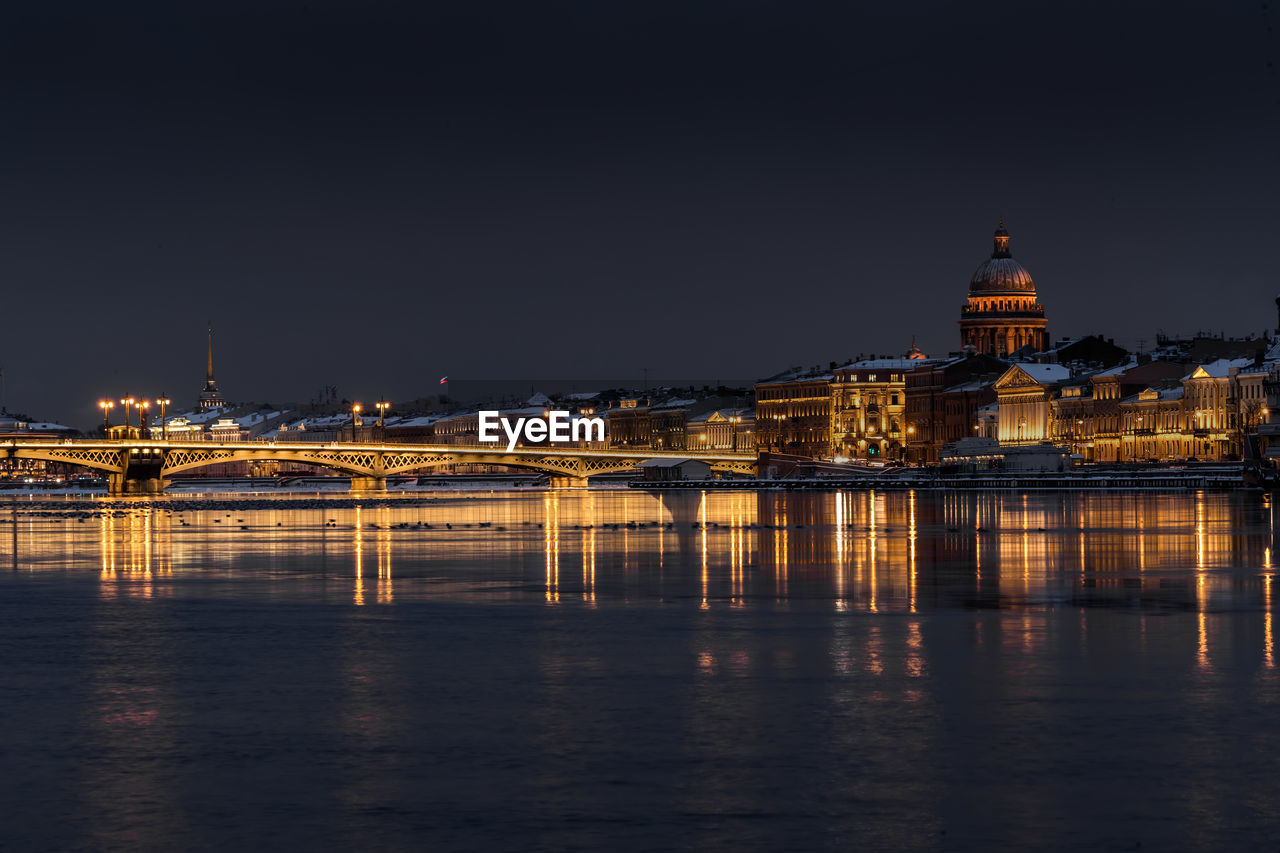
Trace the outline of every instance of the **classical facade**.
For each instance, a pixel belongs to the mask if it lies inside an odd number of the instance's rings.
[[[830,373],[792,371],[755,385],[756,407],[756,441],[758,449],[821,458],[832,456],[832,400],[831,385],[834,375]]]
[[[979,354],[1004,357],[1028,347],[1035,351],[1047,350],[1049,341],[1043,306],[1038,301],[1034,282],[1026,269],[1013,258],[1010,252],[1010,237],[1002,221],[995,232],[993,255],[977,269],[971,278],[967,302],[962,308],[960,321],[962,345]]]
[[[1000,444],[1028,445],[1048,441],[1051,437],[1050,401],[1055,397],[1058,387],[1071,378],[1070,370],[1060,365],[1044,364],[1013,364],[995,384],[998,407],[997,438]]]
[[[833,450],[836,457],[903,459],[910,430],[906,420],[906,376],[912,371],[937,362],[912,355],[918,352],[913,343],[912,354],[900,359],[866,359],[837,368],[831,385]]]

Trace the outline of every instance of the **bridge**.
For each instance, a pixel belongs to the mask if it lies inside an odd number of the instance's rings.
[[[246,461],[298,463],[326,468],[350,476],[352,490],[385,491],[387,477],[458,464],[484,464],[550,473],[553,487],[583,487],[592,475],[632,470],[646,460],[664,458],[695,459],[709,463],[714,471],[756,475],[758,457],[752,452],[657,451],[643,448],[584,449],[522,446],[508,453],[503,445],[488,446],[281,442],[198,442],[180,443],[133,438],[121,440],[8,441],[0,444],[0,459],[30,459],[64,463],[107,473],[109,494],[159,494],[174,475],[215,464]]]

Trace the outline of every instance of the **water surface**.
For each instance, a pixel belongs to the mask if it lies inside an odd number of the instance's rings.
[[[15,849],[199,848],[664,849],[1272,849],[1280,831],[1271,505],[1256,494],[1021,494],[560,491],[529,493],[401,495],[366,501],[331,495],[79,501],[22,497],[0,507],[0,842]]]

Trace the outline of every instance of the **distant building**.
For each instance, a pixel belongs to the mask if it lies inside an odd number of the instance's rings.
[[[1047,322],[1031,276],[1010,254],[1010,235],[1001,221],[994,235],[994,248],[991,257],[978,268],[971,278],[967,302],[962,308],[960,323],[962,346],[977,353],[1004,358],[1020,351],[1035,352],[1048,348]]]
[[[226,402],[219,390],[214,376],[213,357],[213,339],[211,325],[208,330],[207,355],[207,373],[204,388],[198,398],[196,410],[200,412],[206,412],[226,406]]]

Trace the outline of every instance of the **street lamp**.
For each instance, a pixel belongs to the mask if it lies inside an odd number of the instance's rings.
[[[130,407],[133,406],[136,401],[133,397],[129,396],[120,401],[124,408],[124,415],[123,424],[126,429],[126,437],[130,422]]]
[[[738,448],[738,429],[737,424],[743,419],[739,416],[731,416],[729,420],[731,424],[732,431],[732,449],[735,453]]]
[[[379,412],[379,416],[377,424],[381,429],[385,424],[385,413],[390,407],[392,403],[385,401],[378,401],[375,405]]]
[[[353,423],[353,442],[357,440],[357,428],[362,425],[359,415],[362,410],[361,404],[356,403],[352,405]]]
[[[150,404],[148,400],[140,400],[137,402],[137,406],[139,417],[139,425],[140,435],[141,437],[141,432],[145,427],[145,414]]]
[[[114,405],[113,401],[105,400],[100,400],[98,403],[99,408],[103,411],[104,417],[104,432],[110,428],[109,415],[110,410]]]
[[[167,441],[167,430],[166,411],[167,407],[172,401],[163,395],[155,401],[160,407],[161,411],[162,433],[163,440]]]

